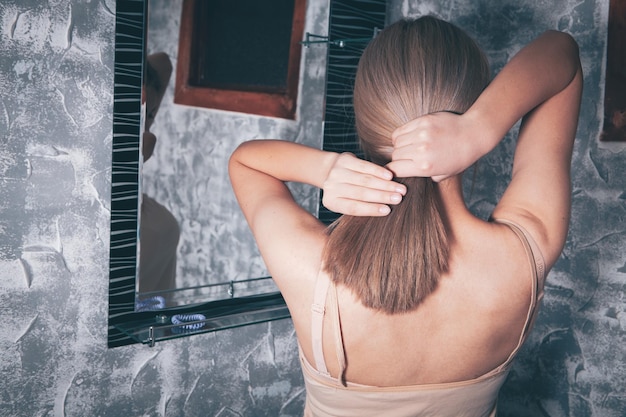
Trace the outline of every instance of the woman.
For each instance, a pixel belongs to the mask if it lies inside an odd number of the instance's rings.
[[[253,141],[242,144],[233,154],[229,166],[233,188],[268,268],[286,300],[297,334],[307,393],[305,416],[495,416],[497,395],[516,352],[530,330],[542,292],[544,275],[558,258],[566,237],[570,210],[570,163],[579,110],[582,78],[576,43],[566,34],[548,31],[519,52],[487,87],[487,65],[480,50],[461,30],[436,18],[426,17],[411,21],[400,21],[383,30],[367,47],[357,69],[354,98],[357,132],[370,162],[281,141]],[[511,181],[488,222],[472,216],[462,199],[461,173],[494,147],[522,116]],[[323,188],[325,206],[345,215],[328,229],[296,204],[285,185],[290,180]]]
[[[140,223],[140,259],[138,289],[139,297],[136,304],[136,310],[162,308],[171,302],[172,290],[176,288],[177,249],[180,237],[180,228],[174,215],[164,206],[143,192],[142,197]],[[150,130],[154,122],[167,88],[173,69],[169,56],[163,52],[158,52],[147,56],[146,63],[145,85],[142,92],[146,108],[145,127],[142,138],[142,154],[144,163],[148,161],[153,154],[157,139],[156,135]]]

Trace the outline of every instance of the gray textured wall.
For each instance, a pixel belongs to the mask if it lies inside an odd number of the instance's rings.
[[[161,343],[154,348],[131,346],[107,350],[106,340],[109,196],[112,108],[114,1],[39,1],[1,0],[0,7],[0,311],[0,416],[293,416],[300,415],[304,398],[293,329],[288,320]],[[571,233],[562,257],[549,278],[544,307],[536,326],[503,391],[500,402],[503,416],[573,416],[624,417],[626,408],[626,306],[623,295],[626,278],[624,183],[624,146],[598,144],[602,107],[603,69],[608,0],[511,1],[393,1],[390,19],[405,15],[434,13],[458,23],[479,39],[497,70],[519,46],[546,28],[569,30],[579,42],[586,77],[583,107],[574,160],[574,206]],[[479,174],[486,185],[477,188],[470,200],[477,213],[487,214],[502,189],[501,177],[506,177],[512,141],[508,140],[482,163]],[[264,119],[255,119],[257,124],[246,128],[248,133],[272,131],[262,125]],[[326,33],[323,27],[307,28],[315,33]],[[309,6],[325,9],[323,0]],[[223,122],[224,116],[214,116],[215,123]],[[315,80],[320,74],[306,75]]]

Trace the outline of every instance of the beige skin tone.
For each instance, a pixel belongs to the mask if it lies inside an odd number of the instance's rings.
[[[147,102],[145,127],[143,135],[142,148],[142,154],[145,162],[152,156],[157,142],[157,137],[149,130],[153,124],[160,105],[161,99],[158,92],[151,86],[146,86],[143,90]]]
[[[161,91],[158,91],[152,84],[145,85],[142,89],[142,101],[146,106],[146,111],[145,128],[142,140],[142,156],[145,163],[152,155],[156,146],[157,138],[150,130],[154,122],[165,93],[165,88],[169,81],[172,71],[172,65],[168,55],[162,51],[149,55],[148,60],[152,62],[152,65],[158,76],[162,85]]]
[[[454,382],[476,378],[504,363],[517,344],[528,312],[531,295],[531,269],[522,244],[508,227],[478,219],[469,212],[463,200],[460,177],[463,170],[491,150],[520,118],[524,118],[515,153],[512,179],[492,216],[513,221],[527,229],[542,250],[548,269],[556,262],[566,238],[570,209],[570,166],[582,88],[582,76],[576,43],[568,35],[549,31],[520,51],[506,66],[465,114],[439,113],[419,118],[397,129],[393,136],[392,162],[384,168],[345,154],[330,153],[282,141],[248,141],[233,153],[229,167],[233,188],[270,272],[287,302],[304,355],[313,364],[310,330],[313,292],[326,239],[323,224],[296,204],[284,183],[290,181],[307,183],[325,190],[324,204],[332,210],[353,215],[386,215],[405,193],[404,186],[391,181],[393,171],[398,177],[427,176],[439,181],[451,242],[450,270],[442,276],[438,287],[416,310],[400,315],[389,315],[364,307],[346,287],[338,287],[339,308],[347,362],[346,381],[368,385],[392,386]],[[324,353],[330,373],[336,377],[339,369],[330,322],[324,321]]]

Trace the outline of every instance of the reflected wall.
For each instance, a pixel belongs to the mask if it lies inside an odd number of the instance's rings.
[[[325,71],[324,48],[302,50],[309,58],[302,70],[300,99],[296,121],[180,105],[173,102],[179,39],[181,1],[151,0],[149,6],[148,35],[148,53],[165,52],[170,56],[174,70],[155,122],[151,130],[158,138],[154,154],[144,165],[143,187],[145,192],[170,210],[179,223],[181,232],[178,248],[177,287],[186,287],[268,275],[230,186],[227,167],[229,156],[242,141],[258,138],[288,139],[321,148],[324,84],[312,80],[323,75]],[[295,191],[298,199],[314,214],[317,209],[317,192],[310,188],[299,187]]]

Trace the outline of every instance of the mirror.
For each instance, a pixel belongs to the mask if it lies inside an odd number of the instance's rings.
[[[302,51],[297,107],[294,118],[280,118],[177,104],[173,98],[179,55],[178,41],[183,3],[192,0],[141,0],[117,2],[111,210],[111,240],[109,300],[109,348],[134,343],[152,344],[160,340],[289,317],[284,301],[269,278],[252,236],[231,191],[227,175],[227,163],[230,153],[243,141],[256,138],[275,138],[291,140],[332,151],[358,151],[351,110],[351,85],[358,60],[365,45],[385,23],[386,0],[331,0],[310,0],[306,2],[304,30],[306,37]],[[145,56],[163,52],[171,63],[172,72],[155,119],[148,129],[158,138],[152,155],[143,165],[141,138],[151,104],[141,102],[151,94],[142,94]],[[154,243],[176,248],[176,287],[155,291],[141,285],[141,262],[148,260],[145,248]],[[157,235],[140,244],[143,224],[150,215],[141,218],[142,204],[156,202],[174,232],[170,240]],[[337,216],[320,206],[319,192],[311,187],[289,184],[298,203],[329,224]],[[142,305],[141,301],[160,294],[164,299]],[[190,319],[182,324],[173,320],[180,316]],[[158,256],[157,260],[167,260],[166,256]]]
[[[322,94],[308,91],[302,96],[297,120],[216,109],[219,103],[213,103],[211,108],[179,103],[181,84],[189,81],[181,78],[179,72],[189,67],[225,65],[227,72],[234,72],[240,65],[236,62],[227,67],[225,61],[239,59],[249,45],[257,54],[255,62],[263,60],[259,57],[284,39],[270,38],[267,44],[253,40],[284,22],[272,20],[277,13],[262,13],[267,7],[256,1],[233,2],[229,0],[150,0],[148,8],[144,80],[145,116],[142,151],[144,161],[141,180],[140,243],[136,309],[177,306],[278,291],[270,279],[230,187],[227,167],[229,156],[242,141],[257,137],[293,138],[320,147],[322,135]],[[227,51],[213,46],[210,52],[221,55],[219,60],[206,56],[189,66],[184,60],[201,53],[186,51],[185,41],[194,44],[225,44]],[[291,4],[291,13],[287,15],[288,33],[291,37],[291,21],[304,21],[304,0],[279,0],[284,6]],[[217,33],[188,30],[184,25],[216,25],[218,20],[226,20],[230,25],[223,25]],[[266,73],[285,68],[280,57],[272,57]],[[324,71],[324,64],[317,61],[307,63],[307,70]],[[313,81],[323,83],[323,79],[312,80],[303,73],[302,86],[307,89]],[[245,22],[246,33],[233,29],[238,19]],[[293,30],[297,46],[303,37],[301,24],[299,30]],[[202,95],[218,94],[226,89],[201,90]],[[315,212],[314,195],[309,191],[309,210]],[[264,21],[255,28],[246,22],[252,18]],[[211,42],[224,31],[225,39]],[[296,51],[299,65],[301,47]],[[230,51],[234,49],[240,51],[233,57]],[[201,42],[195,40],[203,36],[208,40]],[[259,72],[260,62],[253,73]],[[202,13],[208,13],[206,17],[198,17]],[[302,18],[293,17],[302,12]],[[246,87],[238,87],[242,93]]]
[[[289,316],[284,302],[268,274],[230,187],[227,170],[228,157],[242,141],[257,138],[281,138],[321,147],[322,139],[326,48],[302,48],[301,67],[296,112],[292,119],[186,105],[174,102],[183,6],[184,0],[139,0],[117,2],[112,179],[109,314],[109,347],[139,342],[147,343],[179,336],[172,325],[174,316],[202,314],[206,319],[215,318],[202,329],[208,331]],[[325,34],[328,22],[328,3],[322,0],[296,1],[302,4],[305,15],[303,30]],[[317,213],[318,192],[310,187],[295,186],[291,189],[298,200],[311,212]],[[145,82],[151,76],[158,81],[147,88]],[[144,152],[155,138],[154,152]],[[157,334],[161,325],[172,327]],[[144,56],[149,56],[152,65],[147,65]]]

